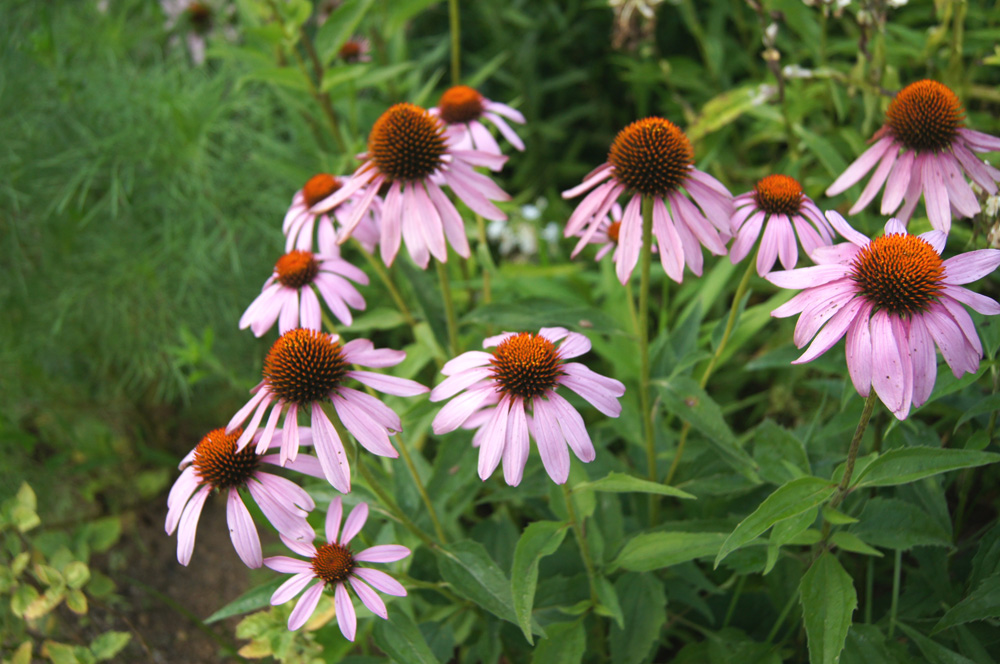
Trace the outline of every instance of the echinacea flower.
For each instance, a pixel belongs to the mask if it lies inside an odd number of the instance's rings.
[[[799,349],[813,339],[811,345],[794,363],[806,363],[825,353],[846,333],[846,363],[854,386],[861,396],[869,396],[871,387],[898,419],[906,419],[911,406],[921,406],[929,398],[937,375],[935,344],[956,377],[977,371],[983,350],[972,319],[963,304],[982,314],[1000,315],[1000,303],[961,286],[986,276],[1000,265],[1000,250],[981,249],[942,260],[940,254],[947,236],[937,229],[917,236],[908,234],[904,225],[894,218],[887,222],[884,235],[871,240],[848,225],[841,215],[831,211],[826,214],[833,227],[850,242],[815,249],[811,256],[817,266],[769,273],[767,279],[782,288],[805,289],[771,314],[779,318],[800,314],[793,339]]]
[[[346,63],[371,62],[370,49],[370,43],[367,38],[359,37],[353,37],[343,43],[338,52],[338,57]]]
[[[198,444],[180,463],[181,473],[168,495],[165,529],[168,536],[178,529],[177,559],[185,567],[189,563],[193,552],[197,527],[204,504],[210,494],[217,491],[227,493],[227,519],[233,544],[240,558],[249,568],[261,567],[261,546],[257,530],[240,494],[240,488],[248,492],[274,527],[288,539],[312,541],[314,533],[304,517],[316,506],[308,493],[291,481],[259,469],[262,463],[278,465],[278,455],[262,455],[252,448],[237,449],[237,440],[244,432],[238,427],[228,434],[221,427],[206,434]],[[294,470],[315,476],[322,476],[318,461],[312,456],[303,454],[287,465]],[[311,441],[311,432],[307,428],[299,431],[305,445]]]
[[[734,200],[736,209],[732,218],[735,240],[730,248],[729,258],[734,265],[743,260],[755,245],[763,227],[763,235],[757,257],[757,272],[761,277],[770,272],[779,256],[784,269],[793,269],[798,261],[797,237],[807,255],[817,247],[831,244],[833,240],[833,230],[815,203],[803,193],[801,186],[795,179],[785,175],[773,174],[759,180],[752,191],[738,196]]]
[[[586,236],[582,237],[572,252],[574,257],[586,244],[597,244],[601,246],[595,255],[595,261],[599,261],[610,252],[614,250],[613,260],[617,261],[619,246],[619,237],[623,212],[619,203],[615,202],[612,206],[608,214],[601,218],[597,223],[593,233],[586,233],[585,229],[580,229],[577,234]]]
[[[183,31],[188,51],[193,63],[197,65],[203,64],[205,60],[207,38],[221,26],[224,36],[231,41],[237,36],[231,24],[236,9],[228,2],[224,3],[219,0],[160,0],[161,7],[167,18],[166,29],[171,30],[178,29]]]
[[[394,596],[406,596],[406,591],[400,583],[384,572],[373,568],[361,567],[357,563],[389,563],[401,560],[411,554],[409,549],[400,545],[375,545],[354,554],[349,545],[365,524],[368,514],[367,503],[361,502],[349,513],[341,533],[342,504],[341,497],[332,500],[326,516],[325,531],[327,543],[317,548],[311,541],[284,541],[294,552],[309,558],[305,560],[284,556],[269,557],[262,562],[273,571],[294,574],[272,594],[271,605],[285,604],[305,589],[289,618],[288,629],[297,631],[314,613],[325,587],[333,589],[337,623],[345,638],[351,641],[355,639],[357,618],[348,588],[348,584],[369,610],[383,619],[388,617],[387,608],[375,590]]]
[[[297,418],[300,411],[310,411],[314,447],[325,477],[338,490],[347,494],[350,490],[350,471],[346,451],[336,430],[321,406],[322,402],[331,401],[340,421],[362,446],[374,454],[395,458],[399,455],[390,442],[389,434],[401,431],[400,417],[373,396],[346,386],[347,379],[352,378],[383,393],[401,396],[412,396],[427,392],[427,388],[415,381],[362,370],[350,370],[351,365],[382,368],[396,365],[405,358],[405,352],[388,349],[376,349],[370,341],[358,338],[342,345],[338,336],[313,330],[293,329],[279,337],[264,360],[263,380],[251,390],[253,397],[230,420],[227,431],[232,432],[250,417],[250,421],[236,445],[241,450],[250,442],[269,407],[271,412],[257,445],[258,453],[270,445],[280,418],[285,414],[281,434],[280,463],[295,460],[301,442]]]
[[[663,268],[671,279],[681,282],[685,263],[695,275],[701,275],[703,265],[702,244],[716,255],[726,255],[725,243],[731,236],[732,195],[719,181],[693,166],[693,150],[685,134],[670,121],[656,116],[634,122],[619,132],[611,146],[607,162],[588,174],[581,185],[563,192],[563,198],[571,198],[593,188],[570,216],[564,232],[565,237],[582,235],[574,255],[600,228],[602,220],[622,194],[630,196],[622,218],[616,264],[616,271],[621,282],[627,283],[638,260],[642,243],[642,225],[641,204],[645,196],[653,201],[653,241],[658,249]]]
[[[489,120],[518,151],[524,151],[524,143],[503,118],[504,117],[519,124],[525,124],[525,118],[520,112],[505,104],[489,100],[473,88],[463,85],[458,85],[450,88],[443,93],[436,107],[429,109],[430,113],[441,118],[447,125],[461,130],[454,149],[470,149],[479,150],[498,155],[502,154],[500,147],[489,131],[480,119]],[[499,170],[503,163],[499,163],[493,170]]]
[[[488,177],[473,170],[474,166],[495,167],[502,164],[505,158],[480,151],[455,149],[442,121],[414,104],[400,103],[389,108],[376,122],[369,136],[366,160],[340,189],[311,209],[320,212],[332,209],[358,193],[358,200],[341,233],[339,241],[344,242],[351,234],[371,205],[383,184],[388,187],[381,213],[380,251],[384,264],[391,265],[403,240],[415,263],[423,268],[427,266],[431,255],[441,262],[447,261],[446,239],[460,256],[467,258],[470,252],[462,218],[439,184],[447,184],[470,209],[489,220],[502,220],[507,218],[490,200],[509,200],[509,196]]]
[[[300,190],[296,192],[283,221],[283,231],[286,236],[285,252],[289,252],[295,249],[312,252],[314,228],[318,226],[318,236],[321,247],[329,238],[335,238],[336,234],[330,214],[333,214],[341,228],[352,213],[356,197],[346,200],[332,208],[326,208],[324,212],[315,211],[313,207],[340,189],[343,184],[343,179],[326,173],[321,173],[310,178]],[[369,254],[373,252],[379,237],[379,220],[381,201],[377,196],[362,217],[351,234]]]
[[[431,391],[431,402],[448,399],[466,390],[443,407],[431,424],[438,435],[460,428],[470,417],[484,418],[480,408],[496,404],[481,426],[478,472],[483,481],[490,476],[502,459],[504,476],[508,484],[515,486],[521,481],[529,450],[529,433],[535,440],[545,469],[555,483],[566,483],[570,462],[567,444],[581,461],[588,462],[595,458],[595,450],[581,416],[556,390],[561,386],[574,391],[608,417],[618,417],[622,409],[617,399],[626,391],[622,383],[594,372],[581,363],[565,362],[590,350],[591,343],[584,335],[557,328],[541,328],[538,334],[506,332],[483,341],[483,348],[496,347],[494,352],[472,351],[464,353],[446,363],[441,372],[449,377]]]
[[[1000,150],[1000,138],[964,127],[964,110],[957,96],[947,87],[933,80],[922,80],[904,87],[891,102],[886,112],[885,124],[873,137],[874,144],[846,169],[826,191],[827,196],[837,195],[855,184],[874,168],[874,173],[850,211],[851,215],[865,208],[885,184],[881,205],[882,215],[894,214],[905,223],[909,221],[922,192],[928,217],[934,229],[949,233],[953,211],[960,217],[970,217],[980,212],[980,205],[963,173],[990,194],[996,194],[1000,172],[972,153]]]
[[[364,298],[351,283],[349,279],[363,285],[368,285],[368,277],[364,272],[341,258],[339,246],[330,238],[321,244],[321,254],[316,254],[302,250],[294,250],[285,254],[277,261],[272,274],[265,283],[261,293],[250,305],[241,318],[239,324],[240,329],[251,328],[256,337],[260,337],[278,321],[280,334],[298,327],[316,330],[322,329],[322,310],[314,288],[319,291],[330,310],[343,324],[350,325],[353,319],[350,309],[364,310],[366,306]]]

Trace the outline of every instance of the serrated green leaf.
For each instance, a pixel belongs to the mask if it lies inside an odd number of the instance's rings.
[[[814,477],[804,477],[789,482],[775,490],[755,511],[739,523],[723,544],[714,563],[715,568],[730,553],[754,540],[779,521],[792,517],[819,506],[826,502],[836,492],[836,486],[825,480]]]
[[[726,533],[682,532],[654,532],[640,534],[629,540],[611,563],[610,569],[623,568],[630,571],[641,572],[664,568],[699,558],[710,557],[718,554],[720,548],[727,537]]]
[[[884,548],[907,550],[915,546],[951,546],[951,533],[940,525],[936,520],[927,518],[926,510],[900,499],[876,497],[868,501],[859,517],[859,522],[848,529],[867,543]]]
[[[686,492],[671,486],[639,478],[620,472],[611,472],[610,474],[600,479],[577,485],[573,488],[573,492],[584,489],[588,489],[599,492],[624,493],[645,493],[663,495],[686,499],[695,499],[696,497]]]
[[[773,526],[768,541],[767,557],[764,570],[765,575],[770,573],[777,561],[781,547],[794,542],[815,522],[817,510],[813,509],[794,517],[780,521]]]
[[[844,531],[840,531],[833,534],[830,539],[831,543],[841,549],[851,552],[879,557],[884,556],[881,552],[867,544],[856,535],[850,532]]]
[[[466,540],[457,542],[437,551],[438,567],[443,578],[450,584],[456,593],[472,601],[496,616],[516,625],[520,624],[514,608],[510,582],[488,554],[483,546],[476,541]]]
[[[555,623],[548,625],[546,629],[547,636],[539,642],[532,655],[532,664],[579,664],[582,660],[586,646],[586,636],[581,619],[573,622]]]
[[[610,636],[611,661],[617,664],[638,664],[644,661],[658,639],[663,626],[666,621],[666,607],[667,601],[661,582],[651,574],[626,573],[619,578],[615,585],[615,589],[621,604],[626,629],[622,629],[615,625],[611,625]]]
[[[595,580],[595,584],[599,601],[606,610],[606,615],[614,620],[620,629],[624,629],[624,616],[616,593],[614,587],[608,579],[602,575],[598,575]]]
[[[800,599],[803,610],[803,620],[806,631],[811,664],[836,664],[844,647],[854,612],[857,606],[857,595],[851,578],[832,554],[825,552],[816,560],[803,577],[800,584]]]
[[[1000,617],[1000,573],[983,580],[970,594],[948,610],[931,632],[932,635],[951,627],[969,622]]]
[[[440,660],[434,655],[420,630],[410,617],[401,611],[394,610],[389,613],[389,620],[380,620],[376,622],[373,632],[375,644],[389,656],[395,662],[402,664],[439,664]]]
[[[100,635],[92,642],[90,647],[91,651],[99,661],[110,660],[118,654],[129,642],[131,638],[131,634],[123,631],[109,631]]]
[[[917,645],[924,657],[927,664],[974,664],[974,660],[965,657],[958,653],[951,650],[927,637],[917,630],[901,622],[896,625]]]
[[[531,524],[526,528],[519,539],[515,549],[511,572],[511,586],[514,608],[518,622],[529,644],[533,644],[531,632],[531,619],[538,574],[538,564],[541,559],[555,552],[565,537],[568,528],[567,524],[551,521],[539,521]]]
[[[667,381],[654,381],[661,399],[668,410],[687,422],[707,440],[729,466],[754,483],[761,482],[757,470],[757,464],[739,444],[734,434],[726,423],[720,407],[698,384],[694,379],[684,376],[677,376]]]
[[[826,521],[833,525],[848,525],[856,522],[859,520],[833,508],[831,505],[827,504],[822,507],[821,513],[825,521]]]
[[[1000,461],[1000,454],[964,449],[919,447],[912,447],[891,450],[878,457],[861,472],[853,483],[853,487],[892,486],[913,482],[923,478],[958,469],[981,466]]]
[[[228,604],[216,611],[204,621],[207,625],[232,616],[239,615],[270,606],[270,599],[274,592],[286,579],[278,578],[269,581],[248,591]]]
[[[325,65],[331,62],[345,42],[349,40],[355,32],[364,16],[373,4],[374,0],[345,0],[332,13],[316,34],[314,45],[321,62]]]

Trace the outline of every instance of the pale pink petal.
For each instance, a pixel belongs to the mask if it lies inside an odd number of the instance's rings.
[[[844,217],[834,210],[829,210],[825,212],[825,216],[832,226],[842,237],[858,247],[863,247],[868,245],[871,240],[853,228],[844,218]]]
[[[344,523],[344,527],[339,540],[331,540],[346,547],[360,531],[367,521],[369,510],[366,503],[360,502],[354,507]]]
[[[854,316],[854,320],[848,329],[846,335],[846,361],[852,382],[860,395],[867,398],[872,384],[872,372],[873,366],[871,337],[869,321],[872,309],[871,303],[865,302],[863,306]]]
[[[828,322],[819,332],[808,349],[797,359],[791,363],[796,364],[805,363],[817,358],[828,350],[843,337],[849,327],[855,319],[857,314],[863,308],[864,302],[861,298],[855,298],[848,302],[833,315]]]
[[[321,581],[318,582],[305,591],[289,616],[288,625],[289,630],[294,631],[303,626],[309,619],[315,611],[323,591],[325,584]]]
[[[847,276],[850,272],[849,266],[836,264],[830,265],[819,265],[791,270],[771,272],[764,277],[769,281],[782,288],[797,289],[816,287],[832,283]]]
[[[265,427],[258,440],[256,451],[257,454],[264,454],[271,445],[277,425],[281,417],[282,409],[279,404],[272,408]]]
[[[497,128],[507,141],[519,151],[524,151],[525,147],[523,142],[520,138],[508,124],[504,119],[492,113],[484,113],[484,117],[490,120]]]
[[[231,433],[246,420],[249,415],[270,393],[263,381],[252,390],[253,396],[231,419],[227,425],[226,432],[227,434]],[[247,438],[248,442],[252,436]]]
[[[187,503],[179,520],[177,558],[180,564],[187,566],[190,561],[195,543],[197,526],[204,504],[211,491],[212,486],[206,485],[196,492]]]
[[[301,299],[300,310],[300,327],[304,329],[310,329],[319,331],[322,329],[321,310],[319,301],[315,293],[312,288],[305,286],[300,292]],[[350,311],[346,311],[346,320],[335,312],[338,318],[348,326],[351,322]]]
[[[963,127],[958,129],[958,132],[966,142],[981,151],[1000,151],[1000,138],[988,134]]]
[[[298,559],[285,556],[275,556],[263,559],[263,565],[268,568],[278,572],[297,574],[305,572],[311,572],[312,568],[311,561]]]
[[[559,346],[558,351],[559,357],[564,360],[577,357],[589,351],[592,346],[590,340],[582,334],[572,332],[568,332],[565,341]]]
[[[836,245],[826,245],[817,247],[809,253],[810,257],[815,263],[823,265],[835,265],[848,266],[852,264],[859,252],[859,247],[852,243],[841,243]]]
[[[410,555],[411,551],[407,547],[399,545],[377,545],[363,550],[354,556],[355,561],[359,562],[380,563],[389,563],[398,561]]]
[[[480,381],[489,379],[493,374],[494,369],[491,367],[480,367],[461,372],[447,378],[434,388],[431,392],[430,397],[430,401],[434,402],[450,398],[459,392],[471,386]]]
[[[894,415],[901,420],[906,419],[910,411],[913,398],[913,364],[909,349],[909,323],[895,316],[890,316],[889,320],[892,327],[892,335],[898,345],[902,371],[901,375],[903,380],[901,405],[899,409],[893,411]]]
[[[372,613],[384,619],[388,618],[386,606],[377,593],[361,580],[351,575],[348,580],[362,602]]]
[[[941,169],[942,178],[947,189],[949,200],[961,216],[970,217],[978,213],[981,209],[974,193],[962,173],[959,165],[954,154],[949,152],[944,152],[938,155],[938,164]]]
[[[937,358],[934,343],[921,317],[913,317],[909,325],[908,350],[912,362],[913,384],[913,406],[919,406],[926,402],[932,392],[936,378],[937,364]]]
[[[667,275],[678,284],[682,281],[684,265],[683,248],[683,243],[664,202],[661,198],[655,198],[653,202],[653,232],[663,268]],[[617,250],[615,261],[619,260]]]
[[[510,417],[507,428],[507,437],[503,447],[503,472],[505,480],[509,486],[518,486],[521,482],[529,451],[529,435],[523,400],[519,398],[513,398],[510,409]]]
[[[338,625],[342,633],[346,639],[353,642],[356,634],[356,625],[357,621],[354,607],[344,583],[340,582],[335,585],[335,606]]]
[[[933,228],[947,233],[950,229],[951,221],[950,206],[947,189],[943,181],[937,158],[932,155],[927,155],[923,162],[923,189],[928,217]]]
[[[459,256],[467,259],[470,255],[470,250],[462,219],[454,205],[439,187],[432,180],[426,180],[424,184],[442,222],[445,236],[448,242]]]
[[[364,409],[367,415],[388,430],[395,432],[401,431],[401,422],[399,416],[390,408],[376,398],[364,392],[341,386],[338,390],[339,395],[352,403],[355,407]]]
[[[279,538],[288,548],[294,552],[311,559],[316,556],[317,552],[316,548],[311,541],[288,538],[283,534],[279,534]],[[265,564],[270,559],[265,559]]]
[[[337,543],[341,524],[343,509],[342,499],[337,495],[330,503],[328,511],[325,520],[325,536],[328,543]]]
[[[477,150],[497,155],[501,155],[501,150],[497,142],[483,124],[477,120],[473,120],[468,123],[469,130],[475,146]],[[490,166],[490,170],[498,171],[503,167],[503,162],[491,162]],[[453,150],[452,154],[459,158],[463,158]]]
[[[736,239],[730,249],[729,256],[731,263],[736,264],[742,261],[749,253],[754,246],[759,236],[762,225],[767,216],[763,210],[757,210],[747,223],[740,228],[736,235]]]
[[[925,241],[940,255],[946,246],[947,237],[947,233],[937,230],[933,230],[921,234],[917,236]]]
[[[380,240],[380,255],[386,266],[391,266],[400,246],[402,235],[402,195],[400,189],[400,181],[393,181],[385,198],[382,217],[382,232]]]
[[[483,351],[467,351],[448,361],[442,368],[441,373],[447,376],[450,376],[469,369],[487,365],[493,358],[493,354]],[[438,400],[432,397],[432,401]]]
[[[796,324],[793,336],[793,340],[797,347],[801,348],[818,332],[821,327],[844,307],[857,298],[854,292],[855,285],[846,279],[840,290],[825,288],[818,294],[824,296],[804,310]]]
[[[569,237],[578,233],[588,222],[600,220],[605,216],[617,200],[619,196],[624,190],[624,186],[618,184],[612,180],[597,188],[586,196],[572,213],[567,221],[564,231],[564,237]],[[567,197],[564,192],[563,197]]]
[[[637,195],[630,199],[624,210],[623,217],[619,230],[619,240],[618,261],[616,265],[616,273],[622,285],[627,283],[638,261],[642,244],[642,236],[641,197]]]
[[[983,349],[976,330],[975,325],[971,317],[962,305],[951,297],[942,297],[938,302],[948,313],[959,327],[965,337],[968,346],[975,354],[978,357],[982,355]]]
[[[168,497],[168,512],[165,523],[165,531],[167,535],[173,535],[188,501],[199,485],[200,481],[193,468],[189,466],[181,475],[175,483]]]
[[[404,351],[388,349],[375,349],[371,341],[359,338],[349,341],[342,346],[342,351],[346,362],[372,368],[384,368],[393,366],[403,361],[406,355]]]
[[[894,218],[890,218],[884,226],[884,235],[893,235],[895,234],[904,235],[908,234],[905,224]]]
[[[452,431],[460,426],[474,413],[478,410],[495,391],[494,385],[487,385],[481,388],[469,391],[456,397],[443,406],[432,422],[432,428],[435,434],[440,435]]]
[[[347,371],[345,375],[354,379],[383,393],[398,396],[413,396],[429,392],[429,388],[413,380],[366,371],[361,370]]]
[[[880,399],[894,413],[903,407],[904,389],[903,363],[900,354],[900,343],[906,344],[906,339],[896,340],[889,316],[883,309],[874,313],[870,321],[870,327],[872,342],[872,383]]]
[[[423,269],[427,267],[430,257],[428,247],[422,231],[420,227],[424,221],[422,211],[418,209],[413,196],[414,189],[420,184],[414,183],[404,184],[402,186],[402,206],[401,229],[403,241],[414,263]]]
[[[563,191],[561,195],[563,199],[568,199],[573,198],[595,186],[595,185],[611,176],[614,168],[611,164],[606,162],[595,169],[585,176],[581,184],[568,190]]]
[[[577,363],[568,363],[563,365],[564,375],[559,382],[577,393],[604,414],[610,417],[618,417],[621,412],[621,406],[617,399],[623,395],[625,391],[624,384],[614,379],[597,374],[584,365]]]
[[[484,426],[485,436],[481,445],[478,463],[478,473],[483,482],[494,472],[502,457],[504,449],[511,405],[511,400],[505,396],[498,405],[489,421]]]
[[[943,262],[945,268],[944,272],[943,283],[951,285],[957,285],[966,284],[980,279],[993,272],[1000,264],[1000,250],[994,249],[981,249],[968,252],[948,259]]]
[[[996,315],[1000,314],[1000,304],[991,298],[974,292],[960,286],[947,286],[944,291],[943,302],[948,296],[970,307],[981,314],[988,315]]]
[[[232,542],[240,558],[244,564],[253,569],[261,567],[262,561],[262,553],[258,533],[249,512],[241,499],[237,490],[231,488],[228,492],[227,505],[227,522]]]
[[[579,459],[584,462],[590,462],[595,458],[596,453],[588,432],[581,416],[570,403],[554,392],[550,392],[548,402],[545,406],[555,418],[570,448]]]
[[[549,409],[542,399],[536,399],[534,407],[534,430],[537,446],[546,472],[555,483],[562,484],[567,480],[570,467],[569,452],[563,435],[559,427],[556,412]],[[557,396],[550,392],[549,397],[551,402],[552,397]]]
[[[290,403],[283,424],[280,452],[280,465],[284,466],[290,461],[296,461],[301,440],[298,423],[298,404]]]
[[[387,574],[379,570],[368,568],[358,568],[354,571],[354,575],[362,579],[379,591],[386,594],[394,596],[407,596],[405,588],[397,581]]]
[[[272,395],[266,386],[259,391],[265,394],[266,398],[262,400],[245,428],[243,433],[237,441],[237,451],[241,451],[254,437],[256,433],[263,415],[272,404],[274,408],[281,409],[283,404],[279,403],[273,403],[272,399]],[[265,440],[262,444],[263,436],[258,439],[258,448],[268,449],[271,440]],[[230,428],[236,428],[232,425],[235,419],[230,421]]]
[[[341,493],[350,493],[350,470],[347,456],[342,443],[335,429],[321,407],[317,404],[311,408],[311,422],[317,456],[323,468],[326,479]]]
[[[295,597],[311,583],[316,577],[310,566],[308,571],[304,570],[295,574],[287,580],[275,590],[271,597],[270,602],[273,606],[281,605],[289,601]]]
[[[281,293],[275,297],[280,298],[282,302],[282,306],[278,321],[279,329],[279,333],[283,334],[292,329],[299,327],[299,297],[297,291],[283,287]]]
[[[898,150],[888,150],[881,159],[874,173],[865,187],[859,198],[848,212],[853,215],[866,207],[874,198],[885,182],[890,172],[896,161],[898,154]]]
[[[312,541],[315,535],[305,518],[305,511],[296,508],[292,502],[285,500],[270,492],[258,482],[250,481],[247,485],[251,495],[269,522],[277,529],[279,533],[291,540],[306,541]],[[258,476],[264,474],[258,472]]]
[[[826,191],[826,196],[834,196],[845,191],[860,180],[882,158],[886,151],[896,148],[893,137],[887,135],[880,139],[853,162],[834,182]]]
[[[956,142],[952,146],[953,151],[965,173],[967,173],[972,180],[991,195],[997,194],[997,186],[988,166],[981,160],[960,143]]]
[[[513,332],[504,332],[484,339],[483,346],[485,348],[498,346],[499,344],[517,334]]]

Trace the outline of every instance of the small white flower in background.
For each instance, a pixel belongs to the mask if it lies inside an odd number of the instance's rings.
[[[1000,196],[996,195],[992,195],[987,198],[985,202],[985,210],[987,215],[995,218],[1000,210]]]
[[[764,45],[770,47],[774,45],[779,29],[777,24],[772,22],[765,29],[763,37],[763,41]]]
[[[814,74],[813,70],[802,67],[796,64],[791,64],[785,66],[782,70],[783,77],[787,79],[809,79],[813,78]]]

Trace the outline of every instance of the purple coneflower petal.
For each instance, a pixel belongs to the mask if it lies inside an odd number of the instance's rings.
[[[286,556],[276,556],[266,558],[262,561],[264,566],[275,571],[283,573],[291,573],[296,574],[306,572],[311,572],[312,568],[311,562]]]
[[[556,420],[569,447],[582,462],[590,462],[597,456],[591,440],[581,416],[572,405],[558,394],[550,393],[548,405],[555,416]]]
[[[862,192],[861,196],[849,210],[849,214],[854,214],[863,209],[872,201],[888,178],[889,174],[896,162],[898,154],[898,150],[888,150],[881,159],[874,173]]]
[[[873,365],[871,336],[869,323],[872,307],[870,303],[865,302],[863,306],[858,312],[846,333],[846,360],[849,373],[855,388],[862,397],[866,397],[870,394]]]
[[[834,196],[845,191],[860,180],[882,158],[886,151],[898,149],[891,136],[884,136],[861,155],[826,189],[826,196]]]
[[[365,583],[352,574],[348,579],[351,586],[366,607],[376,615],[384,619],[388,618],[387,610],[384,603],[374,590],[373,590]]]
[[[407,592],[401,584],[390,576],[382,571],[369,568],[358,568],[354,570],[354,575],[362,579],[379,591],[386,594],[394,596],[406,596]],[[402,556],[409,555],[409,550]]]
[[[265,427],[258,440],[256,451],[257,454],[263,454],[270,446],[273,440],[274,434],[282,414],[282,409],[279,404],[272,408]]]
[[[829,284],[845,277],[849,274],[849,268],[843,265],[836,264],[832,265],[819,265],[785,271],[777,271],[768,273],[765,279],[782,288],[799,289],[814,287]]]
[[[397,396],[413,396],[429,392],[429,388],[413,380],[360,370],[354,370],[344,374],[381,392]]]
[[[602,413],[610,417],[618,417],[621,412],[621,405],[617,398],[625,393],[625,387],[621,382],[598,374],[581,363],[568,363],[563,365],[564,375],[559,382],[582,397]]]
[[[968,252],[948,259],[943,262],[945,269],[943,283],[951,285],[959,285],[969,283],[980,279],[994,271],[1000,264],[1000,250],[994,249],[981,249]]]
[[[303,594],[289,616],[288,626],[289,630],[294,631],[298,629],[304,625],[314,613],[323,591],[324,585],[323,581],[319,581],[307,589]]]
[[[621,224],[619,230],[619,260],[616,264],[616,273],[622,285],[627,283],[638,261],[642,243],[642,220],[640,211],[641,201],[641,196],[633,196],[625,207]]]
[[[327,480],[339,491],[346,493],[350,493],[350,469],[348,463],[347,456],[342,443],[336,431],[321,407],[317,404],[311,408],[311,422],[317,456],[322,466]]]
[[[432,430],[438,435],[449,432],[459,427],[495,393],[495,387],[491,384],[487,384],[456,397],[443,406],[432,422]]]
[[[316,579],[315,574],[309,566],[308,571],[304,570],[295,574],[287,580],[275,590],[271,597],[270,602],[273,606],[281,605],[289,601],[295,597],[308,586],[310,582]],[[288,571],[286,570],[277,570],[280,571]]]
[[[986,315],[995,315],[1000,314],[1000,304],[991,298],[979,294],[960,286],[949,285],[944,292],[952,298],[967,305],[979,313]]]
[[[512,400],[506,438],[502,454],[504,478],[509,486],[516,486],[520,484],[529,453],[529,435],[523,400],[516,398]]]
[[[883,309],[874,313],[870,322],[870,327],[872,342],[872,384],[884,404],[893,412],[899,411],[903,406],[904,379],[903,374],[903,364],[900,355],[899,341],[905,342],[905,338],[901,340],[896,339],[890,317]]]
[[[354,556],[355,562],[382,563],[389,563],[398,561],[410,555],[411,551],[407,547],[399,545],[376,545],[363,550]],[[361,576],[369,581],[379,589],[383,589],[366,576]]]
[[[589,339],[584,335],[576,333],[567,333],[565,341],[558,347],[558,353],[561,359],[565,360],[577,357],[591,350],[592,345]]]
[[[534,407],[534,426],[536,442],[543,465],[547,473],[556,484],[564,484],[568,478],[570,463],[568,449],[557,420],[558,412],[549,408],[545,401],[537,398]],[[550,392],[549,397],[551,403],[553,397],[558,396]]]
[[[364,339],[354,339],[342,345],[342,352],[346,362],[372,368],[386,368],[401,363],[405,358],[405,351],[399,351],[391,349],[376,349],[370,340]]]
[[[361,502],[352,509],[345,522],[343,530],[337,543],[346,546],[360,532],[367,520],[369,511],[366,503]]]
[[[298,404],[293,403],[289,405],[285,418],[283,421],[283,426],[280,450],[280,465],[284,466],[290,461],[296,461],[301,441],[297,419],[298,415]]]
[[[486,434],[481,445],[478,463],[478,471],[480,478],[484,481],[492,474],[501,460],[506,439],[511,401],[509,397],[503,397],[495,409],[491,418],[484,427]],[[449,405],[458,401],[461,396],[452,401]],[[445,411],[444,407],[439,415]]]
[[[800,348],[806,345],[827,321],[837,314],[842,308],[856,298],[856,294],[854,284],[844,279],[844,283],[839,283],[813,293],[814,297],[813,303],[805,309],[796,324],[793,336],[794,343]]]
[[[911,359],[913,379],[913,393],[912,400],[914,406],[919,406],[926,402],[932,391],[936,379],[937,361],[934,343],[921,317],[915,317],[910,321],[908,341],[908,351]]]
[[[177,552],[178,562],[185,566],[189,564],[195,543],[197,526],[206,499],[211,491],[211,486],[206,485],[195,493],[185,507],[179,521],[178,532],[178,547]]]
[[[337,621],[341,631],[346,639],[353,642],[356,634],[356,625],[357,621],[356,614],[345,584],[342,582],[336,584],[335,591],[335,604]]]
[[[237,490],[231,488],[228,493],[227,504],[227,520],[232,542],[241,560],[252,569],[261,567],[262,561],[261,546],[256,528],[250,515]]]
[[[450,398],[459,392],[470,387],[480,381],[487,379],[492,376],[494,371],[492,367],[477,367],[460,372],[448,377],[433,389],[430,394],[430,400],[435,401]]]
[[[729,257],[732,264],[736,264],[742,261],[749,253],[754,246],[760,234],[760,230],[767,215],[763,210],[754,210],[754,214],[750,218],[737,232],[736,239],[730,249]]]

